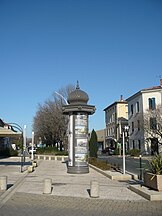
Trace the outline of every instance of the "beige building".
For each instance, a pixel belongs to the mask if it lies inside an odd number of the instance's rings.
[[[119,101],[116,101],[104,109],[105,113],[105,121],[106,125],[105,132],[105,147],[111,146],[115,147],[115,144],[118,143],[122,143],[122,130],[125,125],[128,125],[128,108],[127,101],[124,100],[122,96],[121,97]]]

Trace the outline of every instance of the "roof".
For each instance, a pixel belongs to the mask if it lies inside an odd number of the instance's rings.
[[[125,100],[120,101],[122,100],[118,101],[116,101],[110,105],[106,107],[103,111],[105,111],[110,108],[116,105],[117,104],[127,104],[127,101]]]
[[[151,91],[162,90],[162,86],[154,86],[152,87],[143,89],[134,94],[125,100],[128,101],[137,96],[143,93]]]
[[[154,90],[158,89],[162,89],[162,86],[156,86],[148,88],[147,88],[140,90],[143,91]]]
[[[19,136],[23,133],[19,132],[16,132],[10,129],[4,128],[5,127],[0,127],[0,137],[8,137]]]
[[[3,127],[5,124],[2,120],[1,118],[0,120],[0,127]]]

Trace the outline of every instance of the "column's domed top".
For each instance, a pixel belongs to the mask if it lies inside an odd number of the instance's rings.
[[[85,92],[81,90],[80,91],[79,83],[77,80],[77,85],[75,90],[70,93],[67,101],[68,101],[69,104],[87,104],[87,103],[89,99],[88,94]]]

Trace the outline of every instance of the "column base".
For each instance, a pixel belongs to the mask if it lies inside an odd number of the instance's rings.
[[[74,174],[82,174],[89,173],[89,166],[68,166],[67,169],[67,173]]]

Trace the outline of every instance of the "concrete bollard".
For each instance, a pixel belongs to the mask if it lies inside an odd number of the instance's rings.
[[[92,180],[90,183],[90,196],[93,198],[98,198],[99,196],[99,185],[98,181],[96,181]]]
[[[7,176],[1,176],[0,179],[0,189],[3,190],[7,190]]]
[[[38,165],[36,161],[32,161],[32,165],[33,167],[37,167]]]
[[[32,166],[28,166],[28,172],[30,173],[34,171],[34,167],[31,165]]]
[[[52,179],[48,178],[44,180],[44,189],[43,193],[46,194],[50,194],[52,190]]]

